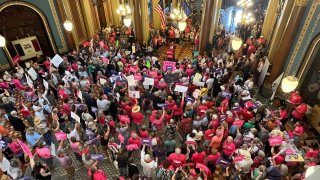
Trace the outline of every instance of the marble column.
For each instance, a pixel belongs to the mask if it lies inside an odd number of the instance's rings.
[[[279,42],[282,36],[292,9],[294,2],[295,1],[287,0],[284,4],[283,8],[275,29],[273,31],[275,32],[271,32],[274,34],[269,38],[271,38],[270,40],[268,39],[269,44],[269,48],[268,59],[272,64],[275,56],[275,54],[279,46]]]
[[[122,25],[121,24],[121,16],[119,14],[118,15],[116,11],[117,9],[120,5],[120,4],[119,0],[110,0],[111,9],[112,11],[113,25],[118,26]]]
[[[105,12],[106,10],[105,15],[106,13],[108,25],[112,25],[114,24],[113,21],[113,13],[112,9],[111,0],[106,0],[104,3],[106,4],[106,8]]]
[[[214,5],[214,14],[213,18],[211,22],[210,34],[209,38],[209,42],[211,43],[213,38],[218,26],[219,16],[220,16],[220,12],[222,1],[223,0],[215,0]]]
[[[298,29],[305,11],[308,0],[295,0],[294,4],[292,9],[288,20],[283,34],[280,41],[279,42],[279,47],[277,50],[275,54],[275,58],[272,64],[272,67],[270,75],[269,82],[273,82],[283,71],[284,65],[291,48],[292,45],[297,34]]]
[[[199,52],[204,52],[211,41],[210,36],[211,26],[213,22],[212,22],[215,16],[215,7],[214,9],[215,2],[216,0],[209,0],[202,2],[204,3],[203,8],[200,33]]]
[[[142,32],[142,41],[146,41],[147,43],[149,36],[149,24],[148,7],[148,1],[142,1],[140,2],[141,4],[141,16]]]
[[[262,34],[267,41],[270,41],[270,37],[272,32],[274,29],[272,28],[276,17],[277,15],[277,11],[279,3],[280,0],[269,0],[269,2],[266,15],[264,21],[262,29]]]

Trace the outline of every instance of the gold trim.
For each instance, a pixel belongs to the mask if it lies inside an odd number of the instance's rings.
[[[306,6],[308,4],[308,0],[295,0],[295,5],[302,7],[302,6]]]
[[[60,23],[57,13],[55,5],[53,1],[54,0],[49,0],[49,3],[52,14],[58,31],[60,39],[61,39],[62,44],[62,48],[58,48],[59,53],[60,53],[68,51],[67,44],[66,46],[66,41],[65,41],[62,29],[60,25]]]
[[[78,43],[80,43],[80,44],[85,41],[87,40],[87,36],[88,36],[86,32],[84,21],[84,18],[83,18],[79,2],[78,0],[74,1],[76,2],[77,10],[80,17],[81,29],[83,31],[84,35],[84,37],[81,37],[85,39],[81,39]]]
[[[300,48],[304,38],[307,30],[313,17],[315,12],[317,8],[317,4],[320,1],[318,0],[318,2],[317,1],[313,1],[313,3],[310,9],[303,27],[301,33],[299,34],[299,38],[294,50],[291,56],[291,58],[289,62],[288,66],[285,73],[285,76],[287,76],[292,67],[293,63],[296,58],[298,52]],[[309,34],[309,38],[307,42],[307,43],[304,44],[306,48],[310,42],[309,41],[313,33],[311,33]],[[316,23],[314,23],[313,30],[316,25]],[[297,72],[294,72],[294,76],[295,74]]]
[[[57,49],[50,30],[49,25],[47,21],[46,17],[42,12],[42,11],[33,5],[22,1],[9,1],[11,2],[7,2],[0,5],[0,12],[4,9],[10,6],[18,5],[23,6],[25,6],[32,9],[33,10],[38,13],[39,17],[40,16],[45,27],[46,32],[49,38],[50,44],[55,54],[57,53]],[[12,58],[10,54],[9,53],[10,57],[10,58],[12,62]]]

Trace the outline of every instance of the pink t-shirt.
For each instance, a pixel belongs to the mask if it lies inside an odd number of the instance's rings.
[[[294,132],[296,135],[301,136],[303,134],[304,130],[303,126],[297,126],[296,128],[295,126]]]
[[[74,143],[70,142],[70,146],[73,152],[80,154],[79,143],[77,142]]]
[[[235,145],[233,142],[229,143],[230,142],[225,141],[223,147],[223,153],[227,156],[231,156],[235,151],[236,150]]]
[[[172,165],[176,168],[182,166],[184,163],[185,165],[186,159],[186,155],[173,153],[169,155],[168,159]]]
[[[52,156],[51,157],[51,152],[49,148],[45,147],[41,148],[36,148],[36,152],[40,157],[45,158],[51,158]]]
[[[202,163],[203,164],[204,163],[204,159],[206,155],[205,152],[197,153],[197,152],[193,154],[192,157],[192,161],[195,163]]]

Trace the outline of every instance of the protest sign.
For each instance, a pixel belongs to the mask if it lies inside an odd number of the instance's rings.
[[[135,74],[134,76],[134,80],[139,81],[143,80],[142,79],[142,78],[141,74]]]
[[[154,84],[154,79],[152,78],[145,78],[144,81],[143,85],[144,84],[145,85],[149,85],[153,86]]]
[[[242,127],[243,123],[244,125],[244,120],[235,120],[232,125],[233,126]]]
[[[37,73],[33,68],[32,66],[28,71],[27,71],[29,75],[32,79],[33,80],[35,81],[37,78]]]
[[[232,161],[236,162],[239,162],[245,159],[245,156],[243,155],[239,155],[233,158],[235,159]]]
[[[58,132],[54,134],[56,135],[55,136],[58,141],[67,139],[67,134],[63,132]]]
[[[164,75],[163,79],[164,79],[166,83],[172,83],[179,82],[180,78],[178,73],[173,73],[175,74],[170,74]]]
[[[79,124],[80,122],[80,117],[76,114],[73,112],[71,112],[71,118],[72,118],[78,122]]]
[[[183,93],[187,92],[188,88],[189,87],[178,85],[177,85],[174,90],[174,91],[178,92],[182,92]]]
[[[170,61],[164,61],[163,64],[163,70],[166,71],[170,69],[170,70],[174,71],[176,68],[176,62]]]
[[[56,67],[60,67],[58,66],[63,62],[63,58],[61,58],[61,56],[57,54],[51,59],[51,63]]]
[[[152,140],[147,138],[141,138],[141,143],[144,145],[148,146],[152,146]]]
[[[90,155],[92,160],[98,161],[102,161],[104,158],[105,157],[101,154],[92,154]]]
[[[157,103],[157,107],[161,108],[167,106],[167,104],[165,103]]]
[[[275,137],[271,137],[268,139],[269,141],[270,146],[275,146],[283,144],[282,143],[283,138],[281,136],[277,136]]]
[[[128,76],[126,76],[126,78],[128,82],[128,86],[135,86],[136,84],[134,78],[134,76],[132,75]]]
[[[149,72],[149,76],[152,77],[156,77],[157,75],[157,70],[152,70],[150,71]]]
[[[130,144],[126,146],[126,149],[129,151],[136,150],[134,149],[139,149],[139,146],[136,144]]]
[[[21,59],[19,55],[16,55],[15,58],[14,56],[12,60],[14,65],[18,63]]]
[[[194,81],[193,83],[194,85],[203,87],[205,83],[204,82],[196,81],[197,82]]]
[[[129,97],[134,98],[140,98],[140,92],[138,91],[129,91]]]
[[[200,82],[202,77],[203,76],[199,73],[196,73],[193,79],[193,82]]]

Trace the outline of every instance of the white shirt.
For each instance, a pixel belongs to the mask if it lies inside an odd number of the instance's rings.
[[[80,137],[76,129],[72,130],[68,135],[67,133],[67,138],[70,139],[72,138],[70,137],[74,137],[77,141],[80,141]]]
[[[99,110],[105,111],[109,109],[110,107],[110,101],[106,100],[107,99],[103,99],[101,100],[97,99],[97,105]]]
[[[145,176],[150,177],[151,177],[152,173],[152,170],[156,170],[155,169],[157,166],[157,162],[155,161],[148,162],[148,163],[144,161],[144,157],[145,153],[144,151],[141,151],[141,164],[143,168],[143,172]]]
[[[203,136],[203,132],[201,131],[194,130],[191,132],[195,133],[195,138],[193,138],[197,141],[200,141],[201,140]]]
[[[212,87],[214,80],[213,78],[209,78],[206,82],[208,90],[212,89]]]
[[[3,172],[7,172],[8,171],[10,166],[10,162],[3,156],[3,158],[1,162],[0,163],[0,168],[2,171]]]

